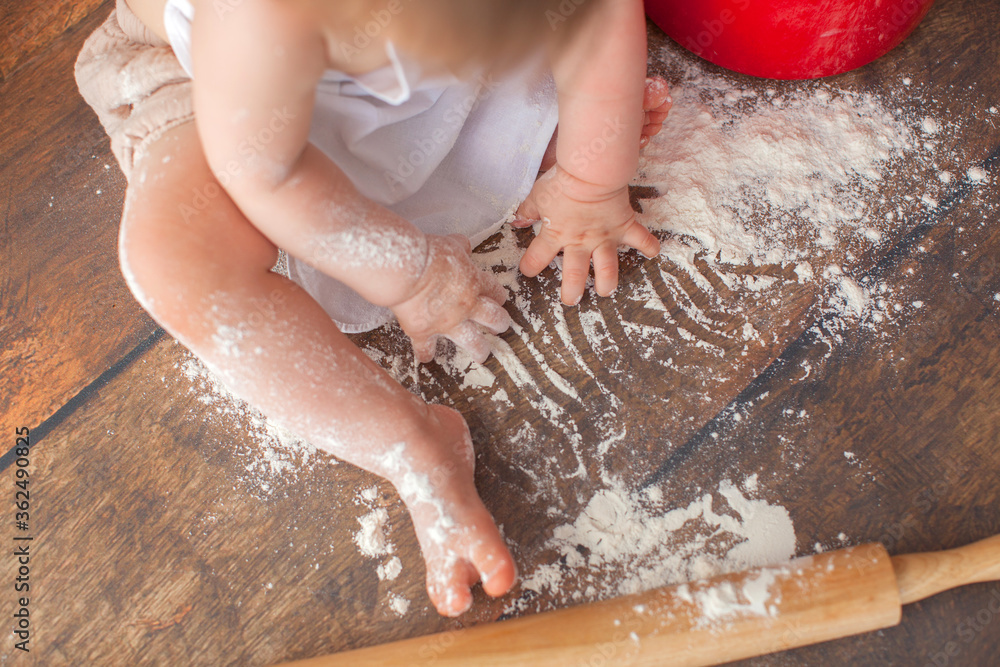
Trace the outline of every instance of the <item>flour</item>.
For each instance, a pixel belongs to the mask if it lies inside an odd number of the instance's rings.
[[[176,365],[180,376],[187,384],[187,390],[196,395],[199,402],[213,409],[208,415],[223,420],[232,428],[249,436],[254,446],[249,450],[237,445],[237,451],[244,462],[247,480],[255,491],[264,495],[271,495],[281,483],[291,482],[302,472],[312,467],[319,459],[314,456],[317,449],[287,429],[274,423],[258,410],[232,393],[218,377],[214,374],[196,357],[186,350],[181,350],[182,360]]]
[[[782,263],[808,256],[810,243],[831,247],[844,227],[855,228],[864,225],[867,216],[866,197],[878,185],[891,159],[911,145],[911,136],[873,98],[820,89],[813,94],[787,99],[778,107],[766,100],[741,96],[737,105],[724,102],[730,86],[722,79],[698,74],[674,90],[675,103],[664,129],[651,143],[640,166],[640,184],[657,187],[662,196],[651,200],[642,219],[649,227],[671,232],[704,253],[709,263],[741,264]],[[688,264],[688,253],[678,256],[676,246],[666,245],[665,256],[682,266]],[[771,225],[755,224],[757,216],[772,217]]]
[[[393,580],[398,577],[402,570],[402,563],[398,557],[392,557],[388,562],[379,565],[377,569],[377,574],[380,580]]]
[[[977,183],[983,182],[987,180],[988,176],[987,172],[982,167],[970,167],[967,172],[967,176],[970,181]]]
[[[466,388],[481,388],[492,387],[496,379],[495,375],[485,366],[477,362],[464,350],[460,348],[455,348],[452,354],[438,354],[435,360],[446,372],[461,379],[461,387]]]
[[[521,337],[524,342],[526,348],[538,364],[544,374],[554,387],[569,397],[574,400],[579,400],[579,396],[572,384],[565,379],[556,371],[550,367],[546,361],[545,357],[535,346],[531,341],[525,330],[515,323],[511,325],[512,330]]]
[[[399,617],[405,616],[409,612],[410,601],[398,594],[390,594],[389,599],[389,607]]]
[[[354,540],[360,552],[364,555],[373,558],[388,554],[393,550],[393,546],[386,538],[386,526],[388,522],[388,512],[383,508],[377,508],[357,519],[361,527],[354,535]]]
[[[934,142],[917,140],[917,135],[940,140],[953,129],[930,115],[908,122],[874,95],[842,90],[821,82],[802,85],[798,91],[784,95],[739,89],[729,77],[708,73],[698,65],[683,65],[680,84],[673,88],[674,105],[662,131],[644,150],[637,185],[654,188],[660,195],[643,201],[642,223],[665,234],[660,257],[687,273],[701,292],[721,300],[711,280],[714,274],[732,291],[765,292],[782,281],[774,275],[747,276],[746,267],[791,266],[799,284],[819,283],[825,296],[824,307],[846,321],[881,324],[892,317],[894,311],[877,308],[873,293],[879,285],[864,284],[846,269],[837,274],[817,275],[826,258],[842,260],[847,247],[870,248],[892,237],[906,224],[915,202],[932,211],[940,205],[939,188],[952,182],[952,174],[933,160]],[[885,189],[886,178],[891,172],[895,183],[901,174],[893,169],[905,158],[936,175],[931,181],[921,173],[908,174],[915,187],[930,188],[915,197]],[[979,166],[967,172],[968,180],[981,183],[988,175]],[[660,58],[677,66],[673,52],[663,51]]]
[[[566,601],[602,599],[640,592],[654,588],[785,561],[795,555],[796,539],[792,522],[785,508],[746,495],[729,480],[722,480],[714,494],[704,494],[692,500],[685,506],[674,506],[660,495],[629,491],[619,484],[597,492],[574,521],[556,527],[544,548],[554,554],[541,565],[523,575],[522,588]],[[563,584],[568,579],[578,577],[580,572],[588,572],[585,582],[587,593],[578,596],[582,583],[576,583],[577,591],[563,591]],[[748,477],[743,484],[746,494],[758,489],[756,477]],[[509,611],[519,611],[527,605],[523,598],[511,603]]]
[[[600,349],[603,343],[609,339],[609,335],[607,326],[603,319],[603,314],[598,310],[580,312],[580,321],[588,341],[593,349]]]
[[[492,399],[507,406],[512,406],[513,404],[508,395],[505,389],[499,389],[492,395]]]
[[[395,546],[389,537],[389,517],[388,510],[379,504],[380,496],[377,485],[361,488],[355,495],[355,501],[368,511],[357,518],[359,529],[354,533],[353,540],[360,554],[366,558],[378,560],[376,574],[380,582],[391,582],[396,580],[403,571],[402,560],[394,554]],[[385,602],[397,616],[404,616],[409,608],[409,601],[401,595],[390,590],[386,592]]]
[[[613,396],[598,379],[597,375],[591,368],[574,341],[567,322],[565,308],[560,302],[552,311],[556,319],[556,324],[555,328],[559,338],[563,345],[564,349],[570,352],[578,367],[596,382],[598,386],[606,395]]]
[[[305,252],[300,258],[311,266],[334,263],[346,267],[371,267],[380,270],[404,271],[414,279],[418,278],[423,267],[427,264],[428,245],[425,237],[405,233],[401,230],[368,224],[356,224],[347,228],[314,236],[307,243]],[[330,220],[368,220],[372,215],[365,205],[347,206],[330,204],[328,214]]]
[[[491,338],[492,346],[492,354],[502,365],[505,371],[518,387],[521,388],[531,385],[535,385],[535,382],[528,370],[513,351],[508,343],[499,337]]]
[[[212,339],[217,351],[224,356],[238,358],[242,356],[242,351],[240,347],[240,342],[245,338],[245,332],[238,327],[234,327],[222,325],[218,327],[217,331],[213,334]]]
[[[867,310],[870,298],[866,291],[862,289],[858,283],[851,278],[843,275],[838,271],[836,283],[836,292],[832,302],[837,309],[846,315],[856,318],[861,318]]]
[[[678,599],[695,606],[694,627],[699,628],[724,626],[727,622],[750,617],[774,617],[777,613],[777,606],[781,601],[780,593],[772,593],[772,588],[779,574],[788,574],[786,569],[764,568],[755,577],[746,579],[738,589],[730,580],[707,585],[700,585],[694,590],[686,584],[679,587],[676,592]]]

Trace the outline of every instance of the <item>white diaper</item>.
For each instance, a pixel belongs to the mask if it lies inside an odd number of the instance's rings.
[[[356,77],[329,69],[317,89],[310,140],[344,171],[363,195],[383,205],[430,234],[463,234],[475,245],[494,233],[508,213],[528,195],[557,121],[556,93],[550,74],[536,62],[497,81],[486,74],[470,81],[426,75],[417,62],[399,55],[390,43],[386,46],[391,65]],[[350,288],[290,256],[289,276],[309,292],[347,334],[368,331],[393,319],[390,310],[369,303]],[[191,74],[190,27],[194,12],[188,0],[168,0],[164,15],[167,34],[180,63]]]

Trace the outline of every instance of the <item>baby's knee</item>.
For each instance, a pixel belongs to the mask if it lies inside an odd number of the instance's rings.
[[[132,196],[127,197],[118,239],[119,267],[128,287],[140,305],[158,320],[157,312],[164,302],[166,288],[169,281],[169,265],[181,258],[170,257],[168,239],[164,238],[164,229],[157,226],[153,217],[145,206],[130,207]]]
[[[223,301],[218,297],[237,275],[223,276],[225,268],[205,259],[211,251],[198,233],[188,233],[148,205],[126,206],[119,235],[119,263],[122,274],[135,299],[157,324],[188,347],[195,350],[211,333],[211,303]]]
[[[169,174],[164,174],[161,180],[149,179],[145,185],[134,183],[128,189],[118,240],[119,265],[123,276],[135,299],[159,324],[172,333],[186,329],[191,314],[201,311],[201,305],[222,278],[220,274],[228,268],[212,262],[212,254],[225,252],[212,248],[204,226],[186,225],[179,212],[175,189],[169,185]]]
[[[208,183],[217,183],[202,162],[188,159],[190,152],[178,152],[170,163],[163,164],[158,157],[158,146],[153,146],[149,157],[137,166],[137,174],[142,174],[148,163],[156,166],[156,176],[134,179],[129,188],[119,236],[119,261],[122,273],[136,300],[166,330],[190,346],[212,332],[208,323],[212,307],[263,288],[277,257],[277,248],[252,225],[221,189],[201,207],[187,206],[191,192],[198,191]]]

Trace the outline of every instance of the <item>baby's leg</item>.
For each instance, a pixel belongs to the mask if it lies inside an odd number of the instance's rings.
[[[401,387],[347,339],[312,298],[290,280],[270,271],[278,251],[240,212],[217,183],[204,160],[194,123],[187,123],[167,132],[147,149],[132,174],[120,239],[120,256],[124,275],[138,300],[163,327],[201,358],[227,385],[272,418],[333,455],[390,479],[409,508],[427,565],[429,594],[441,614],[458,615],[471,604],[470,586],[482,578],[486,592],[497,597],[509,589],[515,576],[512,557],[473,484],[473,447],[463,418],[451,408],[427,405]]]
[[[647,145],[651,137],[657,135],[662,128],[662,124],[669,112],[672,102],[667,84],[662,78],[653,77],[646,80],[643,104],[644,121],[640,141],[640,147]],[[558,132],[558,128],[549,143],[541,163],[540,172],[546,171],[556,164],[556,152]]]

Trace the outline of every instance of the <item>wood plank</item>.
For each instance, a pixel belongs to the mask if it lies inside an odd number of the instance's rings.
[[[115,5],[107,0],[63,0],[55,2],[33,3],[6,3],[0,7],[0,70],[0,82],[9,78],[18,68],[59,38],[68,30],[97,10],[105,8],[102,15],[106,16]]]
[[[16,76],[0,83],[0,96],[6,101],[0,113],[0,142],[5,147],[0,163],[0,190],[3,194],[3,225],[0,231],[0,301],[5,308],[0,323],[0,429],[10,433],[15,424],[39,424],[157,329],[132,298],[117,267],[117,236],[125,185],[100,124],[77,92],[73,76],[73,61],[84,39],[104,18],[104,12],[94,12],[53,41],[45,56],[25,65]]]

